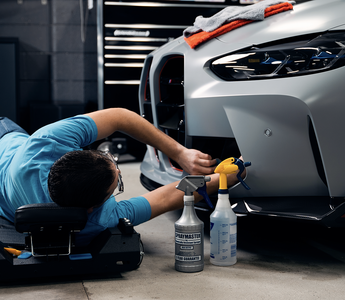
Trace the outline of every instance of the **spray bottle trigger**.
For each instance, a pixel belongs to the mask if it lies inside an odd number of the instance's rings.
[[[238,174],[237,177],[240,183],[248,190],[250,190],[250,188],[243,180]]]
[[[198,188],[197,191],[205,200],[211,209],[215,208],[214,207],[210,199],[209,198],[209,197],[206,190],[206,184],[204,185],[203,186]]]
[[[245,183],[241,177],[241,175],[245,169],[247,167],[251,166],[251,162],[243,162],[242,160],[235,158],[235,160],[234,164],[238,166],[239,172],[237,174],[237,178],[242,185],[248,190],[250,190],[250,187]]]

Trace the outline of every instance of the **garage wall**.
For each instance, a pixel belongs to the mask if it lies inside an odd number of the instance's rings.
[[[47,107],[46,123],[62,116],[66,117],[70,113],[81,112],[85,106],[90,110],[97,108],[97,50],[96,27],[96,0],[94,0],[94,7],[91,11],[87,10],[87,0],[0,0],[0,37],[18,38],[19,44],[19,83],[18,106],[19,123],[28,131],[33,131],[39,124],[34,124],[37,116],[42,110],[36,108]],[[84,12],[88,11],[85,42],[82,41],[81,30],[80,2],[83,3]],[[6,101],[0,97],[0,101]]]

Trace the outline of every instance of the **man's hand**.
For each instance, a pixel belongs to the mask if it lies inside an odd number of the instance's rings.
[[[211,155],[206,154],[194,149],[190,149],[184,148],[180,153],[177,161],[179,165],[183,168],[183,170],[191,175],[198,175],[211,174],[213,173],[217,163],[216,159],[212,159]]]

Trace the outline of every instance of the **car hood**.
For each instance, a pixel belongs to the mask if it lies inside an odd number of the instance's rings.
[[[295,4],[293,10],[277,14],[269,17],[262,21],[258,21],[244,26],[240,28],[227,33],[217,38],[222,43],[242,44],[242,46],[249,46],[292,37],[302,35],[327,31],[345,24],[344,17],[345,5],[345,1],[339,0],[315,0],[299,4]],[[331,14],[332,18],[329,17]]]

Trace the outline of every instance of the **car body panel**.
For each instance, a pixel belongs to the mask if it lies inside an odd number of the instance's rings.
[[[293,10],[273,15],[260,22],[255,22],[236,29],[192,49],[188,45],[181,37],[165,45],[148,56],[143,70],[139,95],[142,113],[145,100],[144,93],[149,78],[150,97],[154,125],[163,130],[158,119],[162,85],[161,80],[162,71],[172,58],[180,57],[184,60],[183,73],[183,95],[185,146],[192,148],[197,138],[235,139],[243,159],[252,163],[245,181],[252,188],[248,191],[239,185],[230,190],[230,197],[237,199],[245,199],[246,210],[254,213],[266,211],[267,214],[280,205],[280,215],[285,211],[295,211],[289,214],[297,217],[299,208],[291,209],[290,205],[295,206],[304,201],[305,207],[303,214],[311,218],[328,214],[329,203],[328,199],[345,197],[345,185],[342,178],[345,161],[343,157],[345,150],[345,143],[342,138],[345,121],[343,114],[345,110],[344,96],[345,86],[342,82],[345,75],[345,67],[312,74],[279,78],[270,78],[255,80],[241,80],[227,81],[217,76],[210,68],[211,62],[218,57],[250,47],[311,34],[320,34],[333,30],[345,30],[345,20],[343,16],[345,9],[345,1],[337,0],[326,1],[316,0],[295,5]],[[157,183],[163,184],[182,179],[186,174],[173,167],[169,159],[163,154],[149,146],[141,167],[142,175]],[[310,197],[315,198],[315,207],[320,207],[320,211],[308,213],[308,208],[313,201]],[[320,200],[321,205],[316,204]]]

